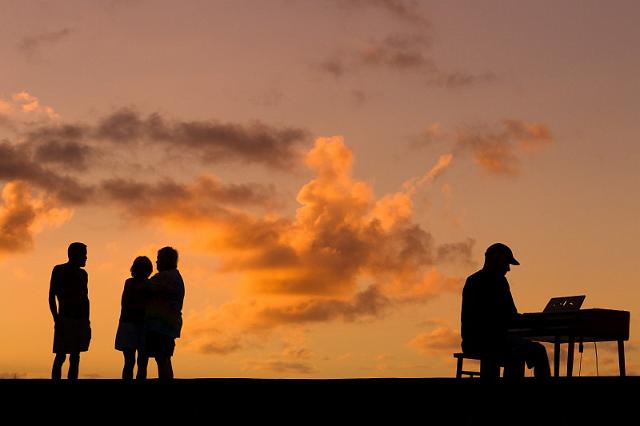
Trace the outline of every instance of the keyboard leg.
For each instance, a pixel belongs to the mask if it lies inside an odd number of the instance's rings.
[[[558,338],[557,337],[554,343],[554,377],[559,377],[560,367],[560,343]]]
[[[570,337],[568,343],[567,365],[567,377],[572,377],[573,370],[574,354],[574,347],[575,341],[574,337]]]
[[[618,340],[618,352],[619,362],[620,376],[626,376],[625,360],[624,347],[624,341],[622,340]]]

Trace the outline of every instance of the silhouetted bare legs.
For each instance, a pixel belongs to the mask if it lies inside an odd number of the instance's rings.
[[[162,380],[170,380],[174,378],[173,373],[171,359],[170,357],[155,357],[158,368],[158,378]]]
[[[124,362],[124,366],[122,372],[122,379],[127,380],[133,380],[133,372],[135,364],[135,349],[131,350],[123,350]]]
[[[144,355],[139,352],[138,351],[138,356],[137,360],[138,368],[136,376],[136,379],[141,380],[143,380],[147,378],[147,376],[148,356]]]
[[[69,362],[68,379],[73,380],[78,379],[80,357],[80,353],[72,353],[69,358]],[[51,377],[58,380],[61,379],[62,366],[66,359],[66,354],[62,353],[58,353],[55,357],[52,369]]]
[[[51,375],[52,379],[59,380],[61,379],[61,374],[62,366],[64,362],[66,359],[66,354],[62,354],[58,353],[55,357],[53,364],[52,371]]]
[[[126,380],[133,380],[133,373],[136,362],[136,349],[132,350],[123,350],[124,360],[124,365],[122,373],[122,378]],[[147,378],[148,357],[138,352],[137,363],[138,367],[136,375],[136,379],[143,380]]]

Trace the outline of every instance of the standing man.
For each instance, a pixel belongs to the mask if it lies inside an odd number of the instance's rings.
[[[69,360],[68,379],[73,380],[78,379],[80,352],[88,351],[91,336],[89,316],[88,281],[87,272],[82,268],[86,265],[87,255],[87,245],[75,241],[68,246],[68,262],[54,267],[51,276],[49,295],[49,304],[55,325],[53,349],[55,356],[52,369],[52,379],[60,379],[62,366],[66,359],[66,354],[70,355]]]
[[[533,369],[535,377],[550,377],[550,368],[546,350],[542,344],[508,334],[509,325],[519,316],[505,275],[510,269],[510,265],[519,265],[510,248],[502,243],[496,243],[486,249],[484,267],[467,278],[463,291],[461,319],[462,348],[464,352],[477,354],[494,359],[493,365],[487,365],[482,374],[499,375],[499,363],[505,364],[505,377],[524,377],[524,364]]]
[[[157,256],[157,272],[149,281],[149,299],[147,304],[144,322],[145,333],[142,347],[142,351],[145,356],[155,358],[158,368],[158,379],[174,379],[171,358],[174,352],[176,338],[180,337],[182,325],[182,310],[185,291],[183,280],[177,268],[178,258],[178,253],[173,247],[164,247],[159,250]]]

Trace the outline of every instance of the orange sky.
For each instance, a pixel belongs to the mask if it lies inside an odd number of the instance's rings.
[[[122,287],[133,259],[169,244],[179,249],[186,288],[183,337],[177,343],[175,368],[177,377],[422,377],[454,375],[451,354],[459,348],[460,292],[465,277],[480,268],[485,247],[497,240],[509,244],[521,263],[507,275],[520,312],[539,311],[551,296],[586,294],[585,306],[630,310],[632,322],[627,364],[632,375],[639,371],[635,312],[640,310],[637,279],[639,127],[638,112],[640,56],[637,3],[629,1],[505,2],[378,0],[160,2],[147,0],[99,2],[0,2],[0,184],[0,267],[5,291],[0,318],[6,345],[0,359],[0,376],[47,377],[50,371],[53,329],[47,302],[50,268],[65,261],[67,244],[77,240],[87,244],[93,338],[90,351],[82,356],[80,377],[119,377],[122,355],[113,349]],[[615,344],[600,345],[600,373],[616,374]],[[594,349],[586,345],[581,372],[595,374]]]

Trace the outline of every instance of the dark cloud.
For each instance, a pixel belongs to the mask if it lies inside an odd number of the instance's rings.
[[[57,164],[65,168],[83,171],[88,168],[90,159],[94,153],[94,149],[87,145],[75,142],[63,142],[52,140],[39,145],[35,148],[34,159],[40,163],[45,163]]]
[[[332,75],[337,78],[341,77],[345,74],[346,70],[346,66],[344,62],[341,58],[333,58],[321,62],[318,66],[318,69],[322,72]]]
[[[440,245],[437,250],[437,262],[440,263],[451,262],[459,264],[473,265],[473,248],[476,242],[472,239],[467,239],[466,241],[455,243],[449,243]]]
[[[431,72],[436,67],[432,59],[427,57],[426,53],[431,44],[430,38],[422,34],[396,34],[387,37],[383,40],[371,42],[367,48],[360,52],[360,63],[371,66],[387,66],[393,68],[402,70],[411,69],[420,69],[426,72]]]
[[[469,126],[459,129],[456,142],[456,149],[461,152],[469,151],[477,164],[484,170],[492,174],[510,176],[514,176],[520,173],[521,163],[520,156],[523,150],[536,149],[550,144],[554,141],[550,131],[546,125],[539,123],[528,123],[520,120],[506,119],[498,126]]]
[[[464,72],[446,72],[436,69],[435,69],[431,76],[427,79],[427,84],[433,86],[449,89],[453,89],[478,85],[479,84],[489,83],[495,81],[497,78],[495,74],[489,72],[478,74],[472,74]]]
[[[173,158],[187,157],[206,164],[229,162],[254,163],[277,169],[292,169],[300,159],[300,147],[310,139],[309,133],[304,129],[293,127],[276,127],[257,121],[248,124],[230,123],[223,123],[213,120],[187,121],[175,119],[170,120],[157,113],[143,115],[131,108],[123,108],[99,119],[93,124],[70,124],[46,125],[33,127],[23,135],[27,142],[42,152],[39,160],[63,163],[65,158],[81,162],[68,163],[72,167],[79,168],[86,167],[89,156],[97,151],[96,146],[100,146],[100,152],[106,154],[110,149],[124,150],[158,150]],[[106,143],[115,145],[110,148]]]
[[[375,318],[381,316],[391,305],[391,300],[382,294],[377,286],[373,285],[363,291],[358,293],[350,300],[324,299],[313,299],[298,304],[281,307],[274,307],[266,308],[259,313],[261,324],[275,324],[323,322],[339,319],[350,322],[363,317],[370,317]]]
[[[276,191],[272,185],[249,184],[224,184],[211,176],[201,176],[190,184],[179,183],[169,179],[150,183],[124,179],[109,179],[102,182],[99,187],[102,195],[109,202],[115,203],[124,209],[128,215],[136,216],[144,218],[174,216],[184,219],[210,219],[223,217],[227,218],[232,214],[225,208],[230,207],[249,207],[253,206],[272,207],[276,201]]]
[[[196,121],[168,120],[158,113],[151,114],[145,117],[131,109],[122,109],[98,121],[93,132],[93,137],[117,144],[131,144],[147,142],[144,148],[161,146],[174,155],[191,154],[204,163],[215,163],[229,161],[256,163],[279,169],[287,169],[293,167],[299,155],[298,147],[309,139],[309,133],[301,128],[271,126],[258,121],[249,124],[221,123],[214,120]]]
[[[55,196],[58,200],[64,204],[71,205],[77,205],[86,203],[93,193],[92,186],[83,185],[73,178],[69,176],[59,174],[44,167],[33,159],[31,154],[26,145],[20,145],[16,146],[5,140],[0,143],[0,181],[5,181],[20,180],[26,182],[40,189],[47,191],[51,196]]]
[[[432,55],[432,36],[429,31],[418,32],[393,34],[381,39],[369,41],[365,46],[360,49],[342,53],[320,63],[317,70],[338,78],[362,70],[386,69],[398,72],[409,73],[422,78],[425,85],[449,89],[453,89],[491,82],[497,77],[491,73],[478,74],[465,72],[443,70]]]
[[[59,42],[72,34],[73,30],[69,28],[64,28],[57,31],[47,32],[23,37],[18,46],[21,51],[29,58],[34,56],[41,49]]]

